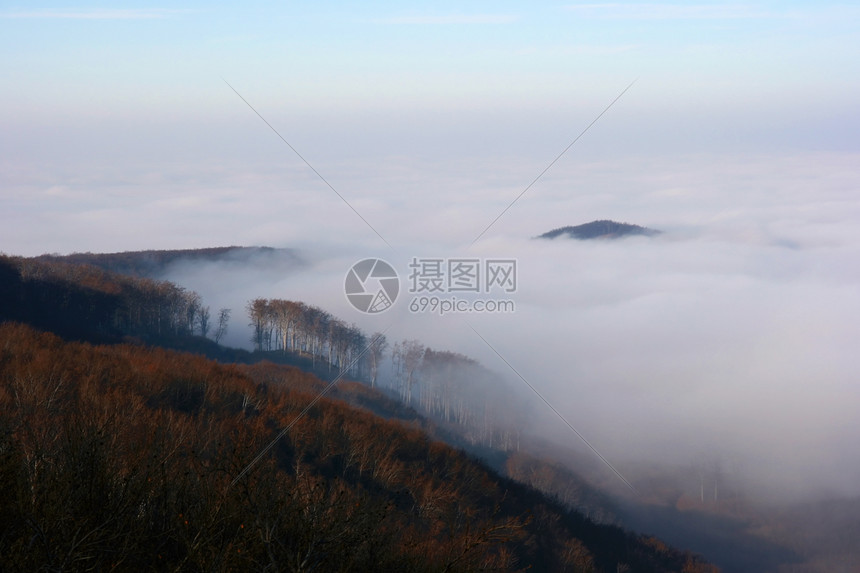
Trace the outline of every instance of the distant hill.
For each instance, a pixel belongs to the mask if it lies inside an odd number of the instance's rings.
[[[575,226],[567,226],[555,229],[541,235],[537,238],[553,239],[560,236],[582,240],[595,239],[615,239],[627,236],[637,235],[642,236],[653,236],[659,234],[661,231],[637,225],[606,220],[598,220]]]
[[[203,263],[236,264],[252,261],[263,263],[266,267],[279,266],[293,266],[301,264],[302,260],[294,250],[261,246],[244,247],[240,246],[171,250],[155,250],[109,253],[75,253],[68,255],[43,255],[33,258],[43,262],[60,262],[74,264],[87,264],[112,272],[139,277],[162,278],[170,267],[183,264]]]

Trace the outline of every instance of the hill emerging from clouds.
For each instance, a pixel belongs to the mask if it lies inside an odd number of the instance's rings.
[[[597,220],[576,226],[565,226],[547,232],[537,237],[543,239],[554,239],[560,236],[581,240],[598,239],[616,239],[628,236],[654,236],[661,233],[661,231],[633,224],[621,223],[610,220]]]
[[[155,250],[109,253],[75,253],[68,255],[42,255],[34,259],[44,262],[56,262],[91,265],[111,272],[138,277],[164,278],[170,269],[181,265],[194,264],[241,265],[252,261],[261,263],[268,268],[291,268],[304,263],[295,250],[260,246],[245,247],[239,246],[195,249],[165,250]]]

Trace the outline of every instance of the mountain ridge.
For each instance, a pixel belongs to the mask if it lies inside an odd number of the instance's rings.
[[[655,236],[663,232],[661,231],[633,224],[625,223],[604,219],[573,226],[560,227],[542,234],[536,237],[542,239],[553,239],[565,235],[569,238],[581,240],[606,239],[616,239],[628,236]]]
[[[72,264],[84,264],[94,266],[104,270],[134,277],[162,278],[171,266],[183,264],[223,264],[238,263],[254,259],[261,261],[268,266],[274,265],[291,266],[305,263],[294,249],[259,246],[233,246],[190,249],[179,249],[127,251],[108,253],[71,253],[66,255],[54,254],[43,254],[31,259],[44,262],[62,262]]]

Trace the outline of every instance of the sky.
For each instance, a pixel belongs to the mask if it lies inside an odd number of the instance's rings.
[[[379,240],[247,106],[226,81],[390,241],[411,242],[425,235],[400,228],[404,217],[425,218],[425,210],[412,211],[410,201],[441,185],[437,198],[485,209],[488,222],[632,82],[636,82],[548,176],[574,176],[582,161],[620,161],[625,157],[708,154],[856,153],[858,127],[857,25],[860,9],[850,4],[800,2],[758,3],[410,3],[317,3],[312,7],[291,3],[191,3],[164,8],[118,3],[33,3],[0,5],[0,69],[5,83],[0,98],[0,166],[6,207],[0,238],[4,250],[22,255],[100,249],[108,236],[115,249],[204,246],[220,235],[226,242],[285,244],[342,232],[375,248]],[[471,240],[472,222],[444,220],[452,242]],[[296,224],[296,212],[315,222],[328,215],[333,224],[325,229]],[[268,232],[287,217],[293,227],[279,235]]]
[[[128,3],[2,2],[0,14],[0,251],[18,255],[255,245],[298,248],[308,265],[283,277],[260,269],[238,277],[210,268],[176,269],[172,277],[200,291],[211,305],[241,309],[251,296],[308,300],[372,331],[384,323],[356,313],[343,298],[342,279],[350,264],[363,257],[383,256],[403,274],[411,256],[515,257],[519,262],[520,283],[515,314],[469,317],[470,323],[613,459],[664,455],[676,462],[708,452],[742,456],[750,472],[768,480],[779,475],[784,488],[859,493],[860,460],[846,453],[859,438],[856,344],[860,314],[860,97],[860,6],[828,2],[459,2],[177,3],[162,7]],[[402,306],[390,312],[394,334],[475,356],[495,370],[508,368],[458,317],[413,316]],[[664,230],[658,238],[605,243],[531,240],[546,230],[598,219],[625,221]],[[539,416],[534,427],[570,439],[549,416]],[[230,334],[235,344],[247,343],[238,325]]]

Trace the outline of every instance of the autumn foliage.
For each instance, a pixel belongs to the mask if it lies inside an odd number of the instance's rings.
[[[503,477],[467,455],[427,436],[427,423],[408,405],[362,384],[343,380],[311,408],[307,406],[328,384],[299,368],[268,363],[225,365],[197,356],[146,345],[193,335],[199,299],[192,293],[169,283],[120,276],[92,267],[0,256],[0,571],[480,571],[710,571],[694,557],[610,525],[599,525],[525,485]]]
[[[251,367],[226,366],[186,354],[131,345],[99,346],[68,342],[17,323],[0,325],[0,542],[0,559],[7,570],[120,570],[452,571],[525,569],[582,571],[614,570],[620,562],[640,571],[680,571],[689,556],[660,550],[619,529],[597,525],[558,506],[532,490],[502,478],[460,452],[427,438],[419,429],[384,419],[336,400],[322,399],[236,484],[230,483],[281,429],[295,419],[321,381],[293,368],[270,365]]]

